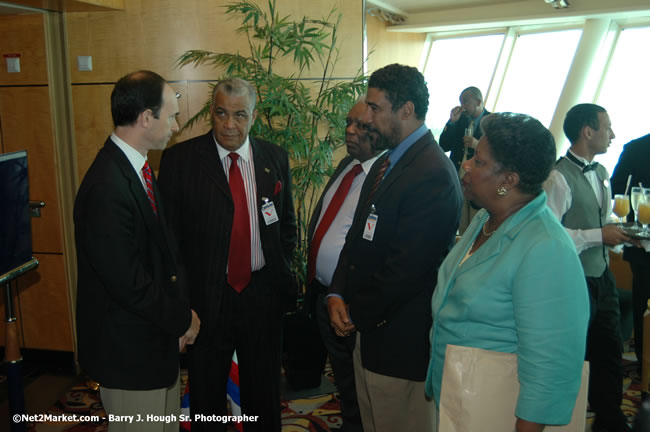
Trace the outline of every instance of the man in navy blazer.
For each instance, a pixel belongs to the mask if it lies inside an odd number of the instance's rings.
[[[257,417],[256,421],[244,422],[244,430],[280,431],[281,322],[283,306],[295,300],[296,286],[290,267],[297,236],[287,152],[275,145],[248,135],[256,117],[256,93],[252,84],[240,79],[228,79],[219,82],[214,89],[211,107],[212,131],[176,145],[165,151],[162,158],[159,180],[161,191],[170,208],[170,225],[178,239],[182,260],[188,271],[191,304],[203,322],[203,332],[189,352],[190,409],[193,432],[205,430],[225,430],[226,424],[200,421],[215,415],[226,415],[226,387],[233,351],[237,352],[242,413]],[[247,256],[247,272],[233,264],[242,250]],[[245,197],[237,193],[237,183],[243,183]],[[245,231],[235,229],[242,220],[247,220]],[[246,281],[233,279],[246,273]]]
[[[195,312],[190,309],[185,276],[177,261],[174,239],[166,229],[165,209],[147,161],[148,150],[162,150],[178,127],[176,120],[178,105],[175,91],[158,75],[149,71],[139,71],[126,75],[117,82],[111,96],[111,107],[115,128],[84,177],[76,197],[74,209],[75,236],[78,264],[78,284],[76,317],[79,361],[82,368],[90,377],[99,382],[102,402],[107,413],[134,420],[118,422],[109,419],[109,431],[178,431],[178,417],[180,413],[179,350],[187,343],[192,344],[199,330],[200,322]],[[147,414],[172,418],[170,422],[134,422],[139,414],[144,421]]]
[[[364,431],[386,431],[405,430],[432,431],[435,424],[432,402],[425,399],[424,386],[430,351],[428,336],[431,325],[431,299],[440,263],[453,244],[460,216],[461,196],[458,176],[451,161],[446,157],[424,124],[429,94],[422,74],[413,67],[394,64],[378,70],[370,77],[366,98],[367,108],[365,122],[378,131],[380,140],[389,151],[373,165],[362,188],[357,209],[328,292],[328,308],[331,322],[339,335],[351,335],[357,338],[353,356],[357,391]]]

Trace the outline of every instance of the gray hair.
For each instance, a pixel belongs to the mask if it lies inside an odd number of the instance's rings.
[[[250,112],[254,111],[256,103],[257,95],[255,88],[250,82],[240,78],[229,78],[220,81],[214,86],[212,96],[212,104],[216,96],[219,92],[234,96],[248,96]]]

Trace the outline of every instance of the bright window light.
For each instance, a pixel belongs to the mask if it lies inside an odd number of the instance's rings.
[[[480,89],[485,97],[491,81],[504,37],[502,34],[437,40],[433,42],[424,72],[430,95],[426,123],[437,140],[449,118],[451,109],[459,104],[459,97],[462,90],[470,86],[474,86]]]
[[[634,139],[644,136],[650,132],[646,104],[650,96],[650,80],[648,76],[648,68],[647,51],[650,44],[650,26],[640,28],[631,28],[622,30],[596,103],[602,106],[608,111],[616,137],[605,154],[597,156],[596,159],[606,167],[611,175],[625,144]]]
[[[566,30],[549,32],[520,35],[517,39],[496,105],[496,111],[507,111],[527,114],[536,118],[547,127],[549,127],[581,35],[582,30]]]

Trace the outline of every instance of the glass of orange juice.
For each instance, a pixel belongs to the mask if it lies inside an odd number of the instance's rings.
[[[629,196],[621,194],[615,194],[615,200],[613,212],[619,217],[619,221],[622,225],[623,221],[623,217],[627,216],[630,211],[630,203]]]
[[[648,231],[648,224],[650,224],[650,189],[643,189],[643,201],[639,203],[638,221],[642,224],[643,230],[640,234],[640,236],[645,237],[650,237],[650,231]]]

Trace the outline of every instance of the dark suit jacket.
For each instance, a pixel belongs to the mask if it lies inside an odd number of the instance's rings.
[[[157,189],[153,190],[157,198],[159,217],[154,214],[141,181],[126,156],[109,138],[84,177],[77,195],[74,208],[75,235],[78,261],[78,284],[76,317],[79,363],[86,373],[105,387],[132,390],[144,390],[167,387],[175,382],[178,372],[179,339],[191,325],[191,315],[183,272],[178,268],[172,239],[165,228],[165,214]]]
[[[191,304],[201,320],[203,337],[208,337],[216,322],[216,315],[227,280],[226,271],[234,208],[230,190],[211,131],[206,134],[175,145],[164,152],[160,164],[159,184],[163,198],[169,205],[169,221],[178,241],[182,259],[188,273]],[[266,268],[272,272],[271,284],[278,294],[279,301],[286,303],[296,302],[296,284],[290,269],[297,236],[295,216],[291,191],[291,180],[287,153],[277,145],[250,137],[254,161],[260,234]],[[261,215],[261,208],[265,198],[274,203],[279,221],[267,226]]]
[[[626,144],[620,156],[611,178],[612,194],[621,194],[625,192],[628,175],[632,174],[631,186],[638,186],[638,182],[642,182],[645,188],[650,187],[650,134],[649,134]],[[624,250],[624,259],[628,261],[635,261],[647,263],[650,258],[650,253],[645,252],[644,248],[626,247]],[[628,216],[628,220],[632,221],[634,216],[633,209]]]
[[[463,113],[457,122],[453,123],[454,124],[448,122],[440,136],[440,145],[445,152],[451,151],[450,158],[458,171],[462,162],[464,151],[463,139],[465,131],[469,124],[469,116]],[[476,127],[473,133],[474,138],[479,139],[482,137],[482,132],[480,127]],[[468,159],[472,157],[474,153],[474,149],[469,148],[468,151]],[[486,115],[491,113],[484,109]]]
[[[350,316],[358,331],[362,332],[361,351],[363,366],[376,373],[416,381],[424,381],[430,353],[428,334],[432,324],[431,309],[431,298],[436,282],[438,267],[453,244],[460,217],[461,199],[458,174],[429,131],[407,151],[380,184],[370,202],[368,196],[385,156],[375,163],[363,185],[357,209],[328,292],[341,294],[349,306]],[[365,224],[372,204],[378,217],[373,241],[362,239]]]

